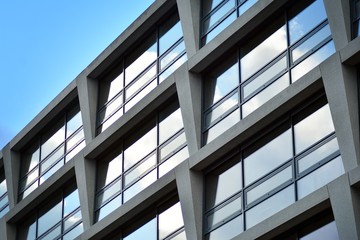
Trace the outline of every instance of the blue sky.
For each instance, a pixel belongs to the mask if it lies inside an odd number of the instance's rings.
[[[90,0],[37,0],[33,1],[25,0],[0,0],[0,149],[4,146],[28,123],[99,54],[151,4],[154,0]]]

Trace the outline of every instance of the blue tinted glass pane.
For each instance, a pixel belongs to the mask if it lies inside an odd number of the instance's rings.
[[[297,65],[291,70],[292,82],[296,81],[308,72],[314,68],[318,65],[328,57],[335,52],[334,43],[331,41],[325,45],[314,53],[301,62]]]
[[[124,202],[128,201],[130,199],[144,189],[154,182],[156,181],[157,177],[156,173],[156,169],[155,169],[133,185],[124,191]]]
[[[242,4],[239,8],[239,14],[241,15],[246,11],[258,1],[256,0],[247,0],[246,2]]]
[[[183,220],[181,209],[180,202],[179,202],[174,205],[163,212],[159,215],[158,221],[159,227],[158,225],[159,233],[159,239],[164,239],[168,236],[173,233],[184,225]]]
[[[323,2],[323,0],[317,0],[306,8],[301,12],[292,18],[289,22],[290,40],[290,44],[292,44],[310,31],[324,20],[327,18],[326,13]]]
[[[295,144],[296,153],[299,153],[305,149],[323,138],[334,131],[334,128],[330,111],[329,107],[330,106],[326,105],[319,109],[315,112],[308,116],[299,123],[295,124],[294,128]]]
[[[238,65],[235,55],[230,60],[225,66],[219,66],[225,68],[224,70],[222,69],[217,72],[213,74],[209,74],[206,78],[206,80],[204,83],[205,104],[204,108],[206,109],[224,97],[237,86],[239,85],[239,72]]]
[[[53,207],[39,218],[38,223],[38,235],[40,235],[52,227],[62,219],[62,202],[60,202]]]
[[[241,162],[237,163],[229,168],[223,170],[219,173],[215,173],[207,175],[206,184],[206,209],[210,209],[228,198],[242,189],[242,179]]]
[[[104,206],[97,212],[97,219],[95,220],[99,221],[109,214],[113,211],[120,206],[121,206],[121,195],[119,195]]]
[[[82,223],[80,224],[73,229],[63,236],[63,240],[72,240],[76,238],[78,236],[83,232],[83,225]]]
[[[292,144],[291,131],[287,129],[287,131],[278,136],[274,139],[246,157],[244,161],[245,185],[248,185],[279,166],[292,157]]]
[[[182,37],[182,30],[180,21],[178,21],[175,25],[170,28],[166,33],[162,33],[162,29],[160,27],[160,34],[163,36],[160,36],[159,45],[159,54],[161,55],[168,49],[177,41]]]
[[[232,215],[241,210],[242,206],[242,204],[241,197],[239,197],[234,200],[223,207],[217,210],[213,213],[208,216],[207,219],[207,227],[209,231],[213,226],[214,226],[225,220],[231,216]]]
[[[267,64],[281,53],[287,48],[287,37],[286,26],[283,26],[275,32],[266,39],[243,57],[242,57],[240,61],[241,69],[241,80],[242,82],[246,80]]]
[[[285,208],[291,204],[295,202],[295,197],[294,188],[293,184],[285,189],[264,201],[247,211],[245,215],[246,219],[246,228],[248,229],[276,213]]]
[[[344,170],[341,157],[340,156],[335,159],[316,170],[298,181],[298,197],[299,199],[304,197],[312,192],[325,185],[339,176],[344,173]]]
[[[124,238],[124,240],[138,240],[142,239],[151,240],[157,240],[157,233],[156,220],[155,218],[153,219],[136,230]]]
[[[316,33],[298,46],[292,50],[292,61],[294,62],[306,54],[310,52],[313,48],[324,40],[331,35],[331,33],[329,25],[326,25]]]
[[[73,211],[80,206],[79,195],[78,191],[77,189],[72,192],[72,193],[65,197],[64,202],[64,216],[65,216],[71,212]]]
[[[204,139],[206,144],[210,142],[223,133],[238,122],[240,121],[240,114],[239,110],[236,110],[230,114],[208,130],[204,135]]]
[[[208,29],[212,28],[214,24],[218,22],[221,19],[228,13],[233,10],[234,10],[235,2],[234,0],[230,0],[220,8],[215,11],[208,19],[204,21],[203,26],[203,31],[204,33],[208,31]]]
[[[230,15],[218,25],[213,29],[206,35],[203,38],[203,45],[204,45],[209,42],[213,39],[223,30],[233,22],[237,17],[236,12],[234,12]]]
[[[164,175],[171,170],[180,163],[184,160],[189,157],[188,147],[185,147],[172,156],[164,162],[159,166],[159,177],[163,176]]]
[[[221,2],[224,0],[203,0],[202,3],[203,9],[202,13],[203,11],[203,16],[205,15],[213,9]],[[233,0],[229,0],[231,1]]]
[[[213,231],[208,235],[206,239],[209,240],[229,239],[230,239],[243,232],[243,216],[241,215],[230,221]]]
[[[213,110],[207,113],[205,117],[205,125],[206,127],[210,126],[211,123],[216,120],[224,114],[235,107],[239,106],[239,93],[237,90],[234,94],[223,101],[220,105],[216,106]]]
[[[0,197],[7,192],[7,190],[6,179],[4,179],[0,184]]]

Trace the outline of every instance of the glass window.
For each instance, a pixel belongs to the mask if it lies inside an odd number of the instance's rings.
[[[5,172],[3,168],[0,168],[0,218],[2,218],[9,210],[9,206],[7,189],[7,185],[5,176]],[[1,158],[0,161],[2,161]]]
[[[33,144],[23,150],[21,154],[21,178],[19,186],[19,198],[20,200],[24,198],[28,195],[52,175],[80,151],[85,147],[85,143],[84,132],[82,124],[81,113],[78,105],[71,107],[64,113],[53,123],[51,123],[51,127],[40,134],[38,138],[33,140]]]
[[[210,41],[220,33],[224,29],[232,23],[235,19],[241,15],[253,5],[255,4],[257,0],[202,0],[202,14],[201,25],[202,41],[202,45],[204,45]]]
[[[206,72],[203,82],[204,95],[203,114],[203,145],[208,143],[239,121],[250,114],[323,61],[332,54],[335,50],[326,16],[326,12],[322,0],[298,1],[284,11],[284,15],[270,22],[255,37],[233,50],[232,53],[220,60],[220,64],[212,67],[210,71]],[[213,11],[233,1],[222,1]],[[240,1],[244,6],[250,1]],[[314,18],[308,17],[316,14]]]
[[[204,229],[206,239],[216,239],[222,234],[236,235],[262,221],[319,188],[327,184],[342,174],[344,170],[328,104],[324,95],[320,95],[304,104],[298,109],[292,110],[287,117],[283,117],[278,125],[269,130],[259,130],[261,134],[252,142],[243,147],[239,147],[230,152],[228,157],[213,167],[205,171],[205,196]],[[232,231],[234,222],[242,225],[236,226],[236,233]],[[316,131],[312,129],[313,125],[317,126]]]
[[[95,214],[95,222],[100,220],[122,204],[127,201],[154,182],[184,160],[189,156],[187,146],[181,112],[177,101],[171,103],[166,107],[158,111],[151,117],[145,120],[141,127],[124,138],[115,150],[103,159],[99,159],[97,165],[97,188]]]
[[[57,193],[47,202],[38,206],[36,210],[26,218],[25,222],[18,224],[18,240],[29,239],[72,239],[83,233],[82,218],[80,207],[79,196],[76,187],[73,183],[71,183],[65,185],[69,186]]]
[[[115,68],[110,70],[100,82],[100,89],[98,103],[98,119],[97,123],[98,133],[102,132],[118,119],[155,88],[159,84],[185,62],[186,58],[185,44],[184,44],[181,25],[176,11],[165,21],[156,25],[156,29],[143,38],[140,43],[130,52],[125,54],[118,60],[118,64]]]
[[[140,239],[163,240],[186,240],[184,228],[183,218],[180,204],[176,196],[171,197],[172,193],[170,196],[171,198],[166,202],[159,205],[155,205],[155,208],[147,210],[142,213],[141,217],[136,217],[137,221],[133,222],[125,228],[118,231],[119,233],[111,234],[112,238],[110,239],[138,240]]]
[[[360,0],[353,0],[352,12],[353,18],[353,34],[354,38],[360,36]]]
[[[339,238],[337,229],[332,212],[328,209],[309,219],[302,223],[298,226],[291,230],[273,239],[277,239],[298,240],[298,239],[305,240],[314,240],[321,239],[338,240]]]

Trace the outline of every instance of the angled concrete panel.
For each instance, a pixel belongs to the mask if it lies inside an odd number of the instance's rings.
[[[340,239],[360,239],[360,214],[359,210],[360,202],[359,193],[354,191],[350,185],[349,179],[347,173],[332,182],[328,185],[329,196],[334,216]]]
[[[186,233],[187,239],[202,239],[202,233],[203,211],[203,176],[202,172],[194,171],[190,171],[188,161],[185,161],[175,169],[177,187],[184,220],[184,225]]]
[[[351,40],[351,26],[350,1],[348,0],[324,0],[324,3],[330,27],[336,50],[339,50],[346,46]]]
[[[336,53],[320,65],[324,85],[330,108],[342,158],[344,163],[344,167],[346,172],[358,166],[359,162],[359,124],[358,107],[358,98],[356,69],[350,66],[342,65],[339,52]]]
[[[95,79],[83,77],[77,79],[77,87],[78,91],[80,108],[82,117],[83,125],[85,136],[85,141],[88,145],[96,136],[96,128],[97,110],[98,88],[98,81]]]
[[[201,0],[177,0],[178,10],[182,27],[185,44],[188,58],[189,58],[196,54],[200,47],[200,12]]]
[[[7,144],[3,150],[3,157],[5,173],[9,203],[9,207],[10,209],[14,207],[17,203],[19,179],[20,167],[20,153],[13,151],[10,150],[10,144]]]
[[[198,151],[201,147],[201,91],[202,83],[200,75],[195,74],[188,71],[187,64],[183,64],[174,74],[175,78],[177,91],[182,115],[183,119],[186,137],[190,155]]]

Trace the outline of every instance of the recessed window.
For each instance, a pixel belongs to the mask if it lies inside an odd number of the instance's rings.
[[[7,185],[5,175],[4,168],[0,168],[0,218],[2,218],[9,210],[9,206],[7,189]]]
[[[83,231],[82,217],[80,209],[80,204],[78,191],[73,183],[68,185],[70,185],[48,199],[48,201],[40,205],[35,212],[26,217],[26,220],[18,225],[18,240],[27,239],[57,239],[68,240],[73,239],[82,233]]]
[[[229,25],[238,17],[241,15],[257,2],[257,0],[202,0],[202,8],[201,31],[201,37],[202,45],[204,45],[210,41]]]
[[[117,146],[114,152],[103,159],[98,159],[98,178],[96,200],[96,217],[95,221],[98,221],[107,215],[115,209],[154,182],[188,157],[188,151],[180,108],[177,102],[176,102],[159,111],[154,116],[149,118],[141,127],[126,137]]]
[[[84,148],[85,144],[80,108],[76,106],[71,108],[59,117],[51,126],[47,131],[42,132],[40,136],[36,139],[34,139],[33,144],[25,149],[21,154],[21,176],[19,188],[19,198],[20,200],[24,198],[50,177],[75,155]]]
[[[329,56],[335,51],[322,0],[300,2],[288,9],[283,17],[269,23],[266,28],[260,34],[237,49],[221,63],[205,74],[203,84],[204,88],[203,121],[203,144],[207,144],[236,123],[241,119],[247,116],[316,66]]]
[[[205,179],[205,233],[206,239],[216,239],[220,236],[226,236],[233,237],[248,229],[326,184],[343,174],[344,170],[332,121],[329,107],[324,96],[323,96],[299,110],[294,110],[286,120],[286,118],[269,132],[264,134],[252,143],[239,149],[213,170],[207,171]]]
[[[177,196],[168,198],[162,203],[142,212],[141,216],[137,217],[135,216],[136,220],[131,222],[124,227],[120,227],[122,229],[106,237],[106,239],[112,239],[135,240],[143,239],[150,240],[186,240],[186,234],[185,234],[183,218],[180,203],[178,200]]]
[[[281,240],[279,239],[294,240],[306,240],[319,239],[336,240],[340,239],[338,233],[336,225],[332,212],[329,210],[321,213],[312,218],[307,220],[298,226],[291,230],[279,236],[272,239],[276,239]]]
[[[177,12],[174,12],[172,16],[160,24],[156,26],[156,30],[154,31],[135,48],[129,53],[124,55],[117,65],[107,76],[100,80],[98,118],[97,125],[98,133],[102,132],[118,119],[171,74],[187,59],[181,26]]]
[[[360,0],[353,0],[352,3],[352,7],[353,25],[353,37],[355,38],[359,36],[360,36]]]

